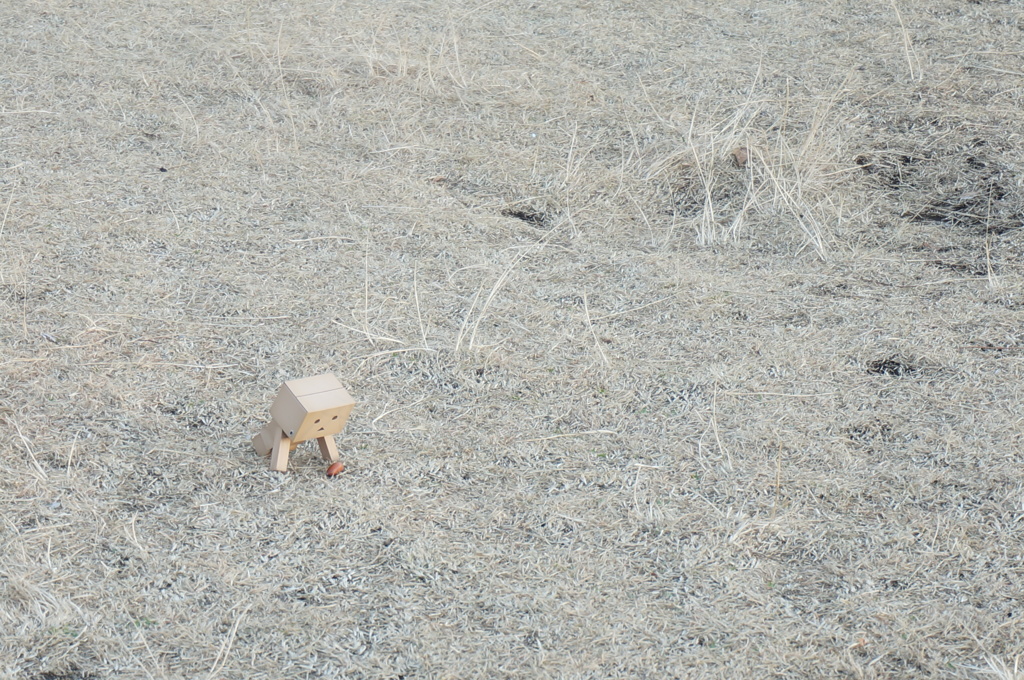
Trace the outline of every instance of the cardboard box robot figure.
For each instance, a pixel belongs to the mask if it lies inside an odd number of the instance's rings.
[[[282,385],[270,410],[272,421],[251,440],[257,453],[264,456],[270,453],[270,469],[281,472],[287,472],[289,453],[301,442],[316,438],[323,460],[333,464],[330,468],[343,469],[338,463],[338,453],[334,438],[344,427],[355,402],[333,374],[316,376],[288,381]]]

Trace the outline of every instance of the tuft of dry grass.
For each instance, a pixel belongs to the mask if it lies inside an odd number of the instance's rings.
[[[494,3],[219,3],[77,4],[7,4],[0,14],[0,425],[0,678],[710,677],[1018,678],[1021,655],[1024,344],[1024,188],[1019,157],[1021,64],[1018,9],[1011,3],[700,3],[552,2],[528,10]],[[346,472],[329,479],[313,447],[299,447],[287,475],[272,474],[248,446],[283,380],[333,371],[359,402],[339,443]]]
[[[701,245],[735,242],[741,238],[765,238],[759,233],[784,226],[795,227],[802,240],[799,250],[809,249],[826,261],[832,250],[831,225],[843,221],[843,197],[849,183],[844,181],[852,169],[842,159],[848,153],[840,132],[842,126],[829,120],[838,93],[820,103],[802,120],[796,120],[791,102],[758,98],[754,87],[743,104],[724,114],[695,107],[684,133],[685,145],[652,163],[647,178],[666,182],[673,194],[676,214],[686,220]],[[742,149],[742,163],[735,155],[737,149]]]

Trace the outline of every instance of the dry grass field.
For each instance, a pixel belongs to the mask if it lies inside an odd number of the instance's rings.
[[[0,661],[0,679],[333,678],[1024,678],[1024,4],[1021,0],[489,1],[218,2],[21,0],[0,6]],[[359,402],[338,444],[348,471],[331,479],[312,444],[299,446],[287,475],[272,473],[249,445],[284,379],[334,372]]]

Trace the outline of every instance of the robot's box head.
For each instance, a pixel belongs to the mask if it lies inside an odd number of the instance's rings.
[[[294,443],[339,434],[344,427],[355,402],[333,374],[326,374],[318,376],[287,381],[281,388],[270,410],[273,419]]]

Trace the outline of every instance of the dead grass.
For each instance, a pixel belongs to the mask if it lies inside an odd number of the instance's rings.
[[[698,101],[686,129],[677,131],[685,146],[654,163],[646,177],[667,182],[675,198],[674,214],[687,224],[700,245],[736,242],[742,237],[757,238],[757,233],[791,225],[802,242],[797,252],[808,249],[827,261],[834,248],[829,225],[843,223],[843,181],[853,168],[841,160],[844,145],[839,126],[828,119],[839,92],[816,103],[814,111],[804,111],[806,124],[798,123],[794,131],[792,104],[788,101],[757,100],[756,84],[745,102],[729,113],[704,112]]]
[[[878,3],[839,4],[551,3],[527,9],[492,3],[146,5],[26,3],[0,9],[0,418],[6,475],[0,485],[0,678],[141,678],[686,677],[1015,678],[1021,676],[1022,506],[1022,216],[1019,103],[1024,87],[1018,3]],[[271,474],[248,447],[283,379],[333,370],[360,402],[339,442],[347,473],[328,480],[316,452],[300,448],[287,475]]]

